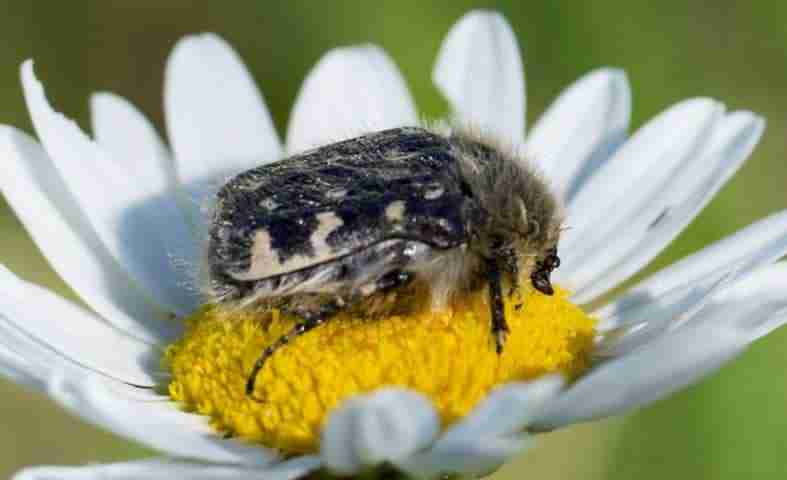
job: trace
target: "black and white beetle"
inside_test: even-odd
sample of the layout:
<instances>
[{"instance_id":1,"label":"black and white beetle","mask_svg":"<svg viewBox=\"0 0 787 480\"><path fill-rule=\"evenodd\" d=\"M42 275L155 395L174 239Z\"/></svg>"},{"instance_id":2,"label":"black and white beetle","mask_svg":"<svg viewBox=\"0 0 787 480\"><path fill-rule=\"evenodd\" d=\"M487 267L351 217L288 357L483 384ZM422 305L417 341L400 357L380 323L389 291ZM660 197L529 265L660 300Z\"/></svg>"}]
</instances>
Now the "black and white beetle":
<instances>
[{"instance_id":1,"label":"black and white beetle","mask_svg":"<svg viewBox=\"0 0 787 480\"><path fill-rule=\"evenodd\" d=\"M249 376L245 391L253 393L257 375L265 362L278 348L330 319L337 312L380 293L396 289L418 279L429 285L433 304L441 305L453 294L489 286L491 310L491 330L498 353L502 352L508 328L503 311L503 281L515 287L520 276L529 276L534 289L551 296L550 272L560 264L556 249L561 223L560 207L546 185L528 166L525 160L483 141L479 136L460 131L443 135L417 126L383 131L328 145L241 173L225 184L218 193L211 220L207 258L211 301L236 306L262 305L279 307L300 317L303 321L263 351Z\"/></svg>"}]
</instances>

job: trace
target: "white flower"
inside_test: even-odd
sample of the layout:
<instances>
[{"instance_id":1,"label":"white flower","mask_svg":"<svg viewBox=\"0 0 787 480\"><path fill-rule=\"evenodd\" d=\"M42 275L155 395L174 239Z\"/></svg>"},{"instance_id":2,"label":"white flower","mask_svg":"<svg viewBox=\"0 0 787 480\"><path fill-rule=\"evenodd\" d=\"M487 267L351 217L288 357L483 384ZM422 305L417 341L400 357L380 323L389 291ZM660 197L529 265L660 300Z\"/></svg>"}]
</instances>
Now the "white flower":
<instances>
[{"instance_id":1,"label":"white flower","mask_svg":"<svg viewBox=\"0 0 787 480\"><path fill-rule=\"evenodd\" d=\"M612 303L593 313L599 318L598 363L571 386L552 376L532 383L503 385L462 421L441 434L435 408L418 393L387 389L348 401L331 416L323 433L320 454L283 461L272 451L216 435L203 417L182 412L155 388L161 384L160 351L182 331L170 314L186 315L199 304L186 269L172 266L196 264L205 224L199 204L227 175L280 158L287 153L372 130L418 123L415 106L397 69L382 50L371 46L337 49L327 53L307 78L292 113L285 149L280 143L263 100L236 54L214 34L186 38L176 46L166 70L165 109L171 154L148 121L122 98L104 93L92 97L94 140L50 107L28 61L21 67L25 96L41 145L13 127L0 126L0 153L6 164L0 182L4 195L54 269L95 312L89 312L4 270L0 270L0 371L19 382L46 392L83 419L158 450L169 458L75 468L41 467L25 470L16 478L294 478L321 467L345 475L386 462L414 476L435 476L444 472L477 475L489 473L530 444L533 432L625 412L656 400L709 374L787 319L787 265L774 262L787 252L787 212L773 215L644 280ZM627 138L631 94L624 73L610 68L593 71L566 89L525 137L524 79L519 49L509 26L499 14L472 11L451 30L442 47L433 78L459 118L481 126L510 141L522 143L566 201L569 227L561 243L563 262L556 281L574 290L577 303L589 303L611 290L651 261L692 219L742 164L762 135L764 120L747 111L727 113L719 102L703 98L684 101L665 111Z\"/></svg>"}]
</instances>

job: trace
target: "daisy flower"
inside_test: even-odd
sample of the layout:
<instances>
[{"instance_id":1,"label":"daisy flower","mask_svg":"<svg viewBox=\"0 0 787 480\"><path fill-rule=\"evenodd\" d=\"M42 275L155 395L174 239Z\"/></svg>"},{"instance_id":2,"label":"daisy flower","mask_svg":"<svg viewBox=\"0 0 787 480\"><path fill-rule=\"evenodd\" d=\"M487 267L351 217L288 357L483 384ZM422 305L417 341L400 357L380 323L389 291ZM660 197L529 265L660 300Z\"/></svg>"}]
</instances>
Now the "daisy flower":
<instances>
[{"instance_id":1,"label":"daisy flower","mask_svg":"<svg viewBox=\"0 0 787 480\"><path fill-rule=\"evenodd\" d=\"M328 52L304 81L282 146L261 96L237 55L216 35L189 36L177 44L167 66L164 98L169 148L135 107L116 95L101 92L91 99L93 138L51 107L29 61L21 66L24 94L39 141L12 127L0 127L0 151L6 165L0 180L3 194L51 265L92 310L83 309L2 269L0 275L0 373L44 392L85 420L162 452L162 458L81 467L35 467L22 471L17 478L297 478L318 470L344 476L382 470L423 478L485 475L527 448L539 432L630 411L661 398L713 372L787 319L787 266L776 261L787 252L787 212L775 214L655 274L589 314L575 305L593 305L651 261L699 212L748 157L763 132L764 120L747 111L726 112L722 103L706 98L688 99L669 108L629 136L630 93L625 74L609 67L590 72L564 91L525 135L525 85L519 48L509 25L496 13L475 10L452 27L438 55L433 78L459 122L475 125L526 152L565 203L567 227L560 242L562 264L554 279L562 287L553 298L529 292L522 313L509 305L512 331L506 351L499 358L489 347L486 305L470 294L449 312L427 313L356 325L350 318L323 326L284 349L259 376L266 401L257 403L243 395L245 376L261 347L291 321L273 311L264 330L257 319L240 313L228 322L221 311L201 306L194 280L207 221L201 207L228 176L298 151L370 131L420 123L408 89L392 61L376 46L341 48Z\"/></svg>"}]
</instances>

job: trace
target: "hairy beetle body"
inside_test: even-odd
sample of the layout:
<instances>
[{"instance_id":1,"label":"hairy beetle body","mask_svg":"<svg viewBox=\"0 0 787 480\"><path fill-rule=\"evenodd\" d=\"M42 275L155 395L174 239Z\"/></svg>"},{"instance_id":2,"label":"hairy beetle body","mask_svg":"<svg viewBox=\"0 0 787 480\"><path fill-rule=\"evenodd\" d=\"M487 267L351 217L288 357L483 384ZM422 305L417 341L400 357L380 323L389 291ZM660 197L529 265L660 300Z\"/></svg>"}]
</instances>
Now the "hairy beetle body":
<instances>
[{"instance_id":1,"label":"hairy beetle body","mask_svg":"<svg viewBox=\"0 0 787 480\"><path fill-rule=\"evenodd\" d=\"M434 305L442 304L452 294L489 285L492 328L498 351L502 350L507 329L502 306L504 281L515 286L521 277L530 278L535 289L551 295L549 274L559 263L556 253L560 224L560 208L544 182L530 170L525 161L475 136L462 132L444 135L415 126L378 132L329 145L241 173L219 190L211 222L207 255L210 282L208 291L215 303L240 305L277 305L299 315L305 321L265 351L250 378L248 388L252 392L257 371L274 351L295 337L328 320L336 312L382 292L394 290L417 279L429 286Z\"/></svg>"}]
</instances>

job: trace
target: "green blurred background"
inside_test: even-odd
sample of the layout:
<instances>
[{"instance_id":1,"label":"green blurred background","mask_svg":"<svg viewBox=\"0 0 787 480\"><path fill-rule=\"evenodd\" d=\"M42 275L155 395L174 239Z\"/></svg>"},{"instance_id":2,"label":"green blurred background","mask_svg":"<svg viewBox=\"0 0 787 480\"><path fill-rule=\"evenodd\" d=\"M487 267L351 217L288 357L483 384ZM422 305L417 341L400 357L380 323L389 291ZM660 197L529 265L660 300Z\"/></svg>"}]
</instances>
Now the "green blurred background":
<instances>
[{"instance_id":1,"label":"green blurred background","mask_svg":"<svg viewBox=\"0 0 787 480\"><path fill-rule=\"evenodd\" d=\"M525 57L529 125L562 88L592 68L609 65L625 68L633 85L634 127L681 98L700 95L718 97L732 109L747 108L768 118L767 134L752 158L690 228L651 267L656 269L773 211L787 207L785 147L787 99L787 3L731 1L568 1L434 2L184 1L2 1L0 12L0 121L31 131L18 80L18 66L24 58L35 57L37 71L58 108L87 126L87 95L96 90L111 90L129 98L162 127L161 91L165 59L174 42L184 34L213 30L228 39L245 59L263 91L281 133L301 81L323 52L334 46L372 41L384 47L401 67L422 112L433 118L445 112L447 107L430 82L432 63L443 35L464 12L477 6L502 10L518 34ZM786 476L787 394L787 328L757 343L744 356L701 384L639 412L542 436L536 449L499 472L499 478L730 478L752 475L762 479ZM44 463L76 464L137 458L151 453L86 425L64 413L45 397L3 381L0 385L0 472L3 477L23 466ZM0 261L30 281L41 283L73 299L74 295L50 269L6 206L0 203Z\"/></svg>"}]
</instances>

